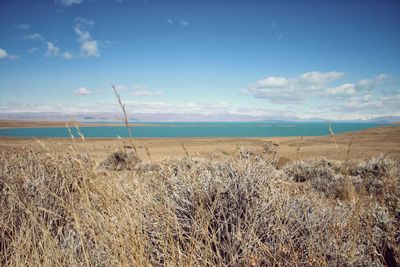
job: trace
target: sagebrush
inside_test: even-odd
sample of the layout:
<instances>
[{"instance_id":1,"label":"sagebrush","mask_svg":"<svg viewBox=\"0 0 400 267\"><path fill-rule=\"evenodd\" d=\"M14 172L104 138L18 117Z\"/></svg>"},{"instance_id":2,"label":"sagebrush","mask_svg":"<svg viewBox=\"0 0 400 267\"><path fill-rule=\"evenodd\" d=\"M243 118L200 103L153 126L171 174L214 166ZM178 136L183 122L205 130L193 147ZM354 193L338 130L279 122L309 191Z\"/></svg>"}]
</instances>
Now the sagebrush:
<instances>
[{"instance_id":1,"label":"sagebrush","mask_svg":"<svg viewBox=\"0 0 400 267\"><path fill-rule=\"evenodd\" d=\"M8 266L201 266L380 266L400 264L400 177L399 163L382 156L363 161L342 162L319 159L292 162L283 167L277 167L276 159L272 154L254 155L240 148L234 155L205 158L186 157L182 159L171 159L160 162L145 162L132 152L122 151L114 152L100 164L95 164L88 154L71 153L62 156L49 152L11 149L0 152L0 265Z\"/></svg>"}]
</instances>

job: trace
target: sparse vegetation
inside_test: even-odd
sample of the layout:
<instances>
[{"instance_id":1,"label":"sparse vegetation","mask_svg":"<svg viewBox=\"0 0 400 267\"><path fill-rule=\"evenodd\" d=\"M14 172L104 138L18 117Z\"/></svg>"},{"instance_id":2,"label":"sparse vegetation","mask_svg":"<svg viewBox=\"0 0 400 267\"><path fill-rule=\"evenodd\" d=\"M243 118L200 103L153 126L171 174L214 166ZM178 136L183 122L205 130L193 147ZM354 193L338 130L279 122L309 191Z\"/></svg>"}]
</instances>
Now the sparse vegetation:
<instances>
[{"instance_id":1,"label":"sparse vegetation","mask_svg":"<svg viewBox=\"0 0 400 267\"><path fill-rule=\"evenodd\" d=\"M0 204L2 208L0 215L0 264L4 266L76 266L80 265L107 266L267 266L275 265L350 266L394 266L400 263L399 243L400 239L400 164L382 156L364 161L348 161L346 169L342 168L343 162L322 159L292 162L279 169L273 154L255 155L240 148L235 154L208 158L187 157L156 162L147 162L138 158L133 152L119 151L110 154L109 158L97 165L90 158L88 154L72 153L62 156L48 151L14 150L0 151Z\"/></svg>"},{"instance_id":2,"label":"sparse vegetation","mask_svg":"<svg viewBox=\"0 0 400 267\"><path fill-rule=\"evenodd\" d=\"M0 204L3 210L0 216L0 264L6 266L272 266L396 266L400 264L400 163L382 155L365 161L349 161L350 140L344 161L317 159L302 161L299 156L303 139L301 138L296 149L296 160L283 165L272 145L265 145L263 154L257 155L238 146L234 153L202 158L191 156L182 141L185 158L152 162L150 150L146 147L147 162L139 157L133 143L113 152L97 165L87 153L79 153L72 148L69 154L61 155L51 151L44 143L38 140L44 149L38 151L12 148L0 152ZM123 112L125 125L131 134L125 109L117 90L112 87ZM330 136L340 154L333 132L330 127ZM86 138L77 129L83 143Z\"/></svg>"}]
</instances>

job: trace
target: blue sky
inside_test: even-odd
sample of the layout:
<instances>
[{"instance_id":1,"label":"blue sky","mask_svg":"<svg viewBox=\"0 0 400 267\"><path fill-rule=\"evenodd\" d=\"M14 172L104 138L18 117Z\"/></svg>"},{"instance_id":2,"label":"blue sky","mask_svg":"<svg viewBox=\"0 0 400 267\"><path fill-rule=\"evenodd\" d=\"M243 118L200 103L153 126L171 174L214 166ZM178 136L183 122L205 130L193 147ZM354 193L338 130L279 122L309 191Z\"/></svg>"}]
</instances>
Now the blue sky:
<instances>
[{"instance_id":1,"label":"blue sky","mask_svg":"<svg viewBox=\"0 0 400 267\"><path fill-rule=\"evenodd\" d=\"M118 110L111 88L112 83L117 86L130 112L156 113L224 113L254 115L317 117L332 119L349 119L388 115L400 115L400 2L387 0L319 1L232 1L107 0L55 0L42 1L2 0L0 6L0 113L15 112L106 112Z\"/></svg>"}]
</instances>

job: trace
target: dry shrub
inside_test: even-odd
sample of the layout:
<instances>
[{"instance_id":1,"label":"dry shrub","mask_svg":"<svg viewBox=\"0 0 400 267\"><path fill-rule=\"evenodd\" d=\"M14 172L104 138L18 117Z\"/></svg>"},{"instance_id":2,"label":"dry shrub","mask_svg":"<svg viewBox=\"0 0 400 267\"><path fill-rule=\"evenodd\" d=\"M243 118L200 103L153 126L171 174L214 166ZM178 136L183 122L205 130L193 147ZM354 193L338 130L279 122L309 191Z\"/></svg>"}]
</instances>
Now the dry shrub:
<instances>
[{"instance_id":1,"label":"dry shrub","mask_svg":"<svg viewBox=\"0 0 400 267\"><path fill-rule=\"evenodd\" d=\"M1 151L0 156L0 204L3 209L0 215L0 264L7 266L35 266L39 265L68 266L88 265L103 266L267 266L275 265L348 266L379 266L399 264L399 227L398 206L399 169L395 167L364 176L354 176L341 173L340 163L323 160L310 161L288 165L282 170L276 169L275 160L267 155L259 156L240 150L236 154L225 157L171 159L158 163L139 162L134 160L126 160L127 155L123 154L124 164L118 165L112 162L100 170L92 163L87 155L61 155L27 151ZM371 179L383 179L385 185L379 195L371 195L365 190L356 190L354 201L334 201L340 194L330 194L349 183L354 184L357 177L361 188L366 188L364 181L367 176ZM363 163L353 162L351 168L357 170Z\"/></svg>"},{"instance_id":2,"label":"dry shrub","mask_svg":"<svg viewBox=\"0 0 400 267\"><path fill-rule=\"evenodd\" d=\"M385 180L395 177L395 178L400 179L399 174L400 172L398 163L390 159L385 158L382 154L380 156L371 158L372 159L360 161L353 164L349 171L352 176L359 177L362 181L367 192L375 194L379 194L383 193L384 189Z\"/></svg>"},{"instance_id":3,"label":"dry shrub","mask_svg":"<svg viewBox=\"0 0 400 267\"><path fill-rule=\"evenodd\" d=\"M28 151L13 153L14 151L2 151L0 158L0 203L2 210L0 217L0 261L2 265L21 266L72 266L85 265L108 266L131 262L133 258L116 258L109 255L117 255L119 247L136 245L139 252L140 246L138 237L132 237L137 229L136 217L123 215L135 213L130 206L136 203L131 200L127 206L126 201L131 194L132 185L124 187L114 181L112 176L104 177L95 171L95 166L89 160L83 160L80 155L57 156L49 153L36 153ZM126 254L121 250L121 256ZM118 191L116 195L111 194Z\"/></svg>"},{"instance_id":4,"label":"dry shrub","mask_svg":"<svg viewBox=\"0 0 400 267\"><path fill-rule=\"evenodd\" d=\"M294 162L287 165L283 168L284 172L287 174L289 179L296 182L310 182L313 189L327 196L336 198L337 197L348 199L350 193L348 189L351 185L348 181L347 177L340 172L340 166L338 162L325 159L315 159L313 160Z\"/></svg>"},{"instance_id":5,"label":"dry shrub","mask_svg":"<svg viewBox=\"0 0 400 267\"><path fill-rule=\"evenodd\" d=\"M285 166L284 170L287 174L291 180L298 182L303 182L307 181L311 179L320 178L320 179L329 180L333 179L333 178L340 168L336 162L330 160L324 159L313 159L315 160L301 161L296 161Z\"/></svg>"},{"instance_id":6,"label":"dry shrub","mask_svg":"<svg viewBox=\"0 0 400 267\"><path fill-rule=\"evenodd\" d=\"M394 161L385 157L383 154L382 154L377 157L372 157L371 159L360 161L354 165L351 171L353 175L359 175L363 178L370 178L368 177L377 178L381 178L386 175L393 171L398 173L398 164Z\"/></svg>"},{"instance_id":7,"label":"dry shrub","mask_svg":"<svg viewBox=\"0 0 400 267\"><path fill-rule=\"evenodd\" d=\"M100 167L105 169L107 170L116 171L129 170L133 170L135 167L137 165L142 161L140 157L133 151L129 151L125 149L123 150L118 150L110 154L105 160L100 163Z\"/></svg>"}]
</instances>

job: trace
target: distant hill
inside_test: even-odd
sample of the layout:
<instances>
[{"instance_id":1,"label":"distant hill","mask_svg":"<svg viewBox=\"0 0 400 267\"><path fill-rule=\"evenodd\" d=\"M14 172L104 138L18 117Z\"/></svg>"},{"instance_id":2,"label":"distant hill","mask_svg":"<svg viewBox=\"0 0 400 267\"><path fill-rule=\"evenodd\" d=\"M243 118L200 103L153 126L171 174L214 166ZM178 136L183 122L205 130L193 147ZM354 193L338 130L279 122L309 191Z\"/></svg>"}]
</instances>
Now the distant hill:
<instances>
[{"instance_id":1,"label":"distant hill","mask_svg":"<svg viewBox=\"0 0 400 267\"><path fill-rule=\"evenodd\" d=\"M129 121L134 122L201 122L220 121L232 122L236 121L251 122L255 122L259 121L266 122L323 122L328 120L321 118L312 118L304 119L293 116L270 116L266 115L258 116L241 114L225 113L211 114L189 113L132 113L128 115ZM68 121L72 120L86 122L113 122L123 120L121 113L116 112L102 113L71 113L45 112L35 113L26 112L22 113L0 113L0 120L27 120ZM400 122L400 116L382 116L364 120L340 120L344 122L361 122L384 123L391 123Z\"/></svg>"},{"instance_id":2,"label":"distant hill","mask_svg":"<svg viewBox=\"0 0 400 267\"><path fill-rule=\"evenodd\" d=\"M369 120L367 120L371 122L382 123L393 123L398 122L396 123L400 122L400 116L382 116L380 117L376 117Z\"/></svg>"}]
</instances>

